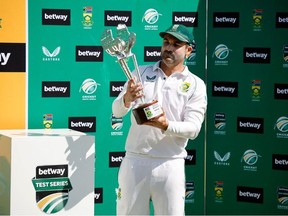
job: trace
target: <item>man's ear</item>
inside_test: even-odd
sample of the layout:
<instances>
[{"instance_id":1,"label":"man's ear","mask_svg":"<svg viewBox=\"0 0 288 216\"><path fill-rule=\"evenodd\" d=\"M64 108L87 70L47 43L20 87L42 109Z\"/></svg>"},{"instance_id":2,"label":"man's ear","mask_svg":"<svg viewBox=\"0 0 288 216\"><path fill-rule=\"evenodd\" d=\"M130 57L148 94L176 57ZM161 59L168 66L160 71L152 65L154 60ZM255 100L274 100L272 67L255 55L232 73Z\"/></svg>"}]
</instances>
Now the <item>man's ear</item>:
<instances>
[{"instance_id":1,"label":"man's ear","mask_svg":"<svg viewBox=\"0 0 288 216\"><path fill-rule=\"evenodd\" d=\"M192 46L189 46L187 47L186 58L190 55L193 50Z\"/></svg>"}]
</instances>

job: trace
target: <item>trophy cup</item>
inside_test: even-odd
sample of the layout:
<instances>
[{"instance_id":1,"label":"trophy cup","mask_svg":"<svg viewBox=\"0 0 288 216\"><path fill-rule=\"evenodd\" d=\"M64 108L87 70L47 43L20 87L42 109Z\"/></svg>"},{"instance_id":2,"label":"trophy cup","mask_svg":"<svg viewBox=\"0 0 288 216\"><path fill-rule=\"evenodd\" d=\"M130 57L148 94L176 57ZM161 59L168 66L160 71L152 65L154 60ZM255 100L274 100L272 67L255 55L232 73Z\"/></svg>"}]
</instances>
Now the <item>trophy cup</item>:
<instances>
[{"instance_id":1,"label":"trophy cup","mask_svg":"<svg viewBox=\"0 0 288 216\"><path fill-rule=\"evenodd\" d=\"M121 67L128 80L132 79L132 74L127 62L131 57L133 62L135 73L136 71L137 80L143 84L142 82L138 64L135 54L132 53L131 50L136 40L136 34L128 31L126 24L118 24L117 29L117 37L113 38L112 32L111 28L103 32L101 38L101 43L103 48L109 55L117 57L117 60ZM145 102L145 96L140 98L140 103L135 107L133 107L132 111L138 125L140 125L148 121L153 118L162 115L163 111L159 104L157 100L153 100L152 102Z\"/></svg>"}]
</instances>

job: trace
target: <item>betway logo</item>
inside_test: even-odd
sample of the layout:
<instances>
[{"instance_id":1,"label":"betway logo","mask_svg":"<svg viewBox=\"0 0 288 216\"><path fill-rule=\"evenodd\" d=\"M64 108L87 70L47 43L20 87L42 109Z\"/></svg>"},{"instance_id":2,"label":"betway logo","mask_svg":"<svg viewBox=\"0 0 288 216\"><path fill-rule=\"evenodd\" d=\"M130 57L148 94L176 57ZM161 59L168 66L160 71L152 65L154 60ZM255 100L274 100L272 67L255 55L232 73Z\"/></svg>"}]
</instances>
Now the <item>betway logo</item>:
<instances>
[{"instance_id":1,"label":"betway logo","mask_svg":"<svg viewBox=\"0 0 288 216\"><path fill-rule=\"evenodd\" d=\"M6 65L8 61L11 54L12 53L0 53L0 64L2 65Z\"/></svg>"},{"instance_id":2,"label":"betway logo","mask_svg":"<svg viewBox=\"0 0 288 216\"><path fill-rule=\"evenodd\" d=\"M111 162L122 162L123 158L122 156L117 157L113 157L113 155L111 158Z\"/></svg>"},{"instance_id":3,"label":"betway logo","mask_svg":"<svg viewBox=\"0 0 288 216\"><path fill-rule=\"evenodd\" d=\"M192 161L193 159L193 155L187 155L185 159L189 161Z\"/></svg>"},{"instance_id":4,"label":"betway logo","mask_svg":"<svg viewBox=\"0 0 288 216\"><path fill-rule=\"evenodd\" d=\"M243 51L243 62L246 63L270 63L270 48L244 48Z\"/></svg>"},{"instance_id":5,"label":"betway logo","mask_svg":"<svg viewBox=\"0 0 288 216\"><path fill-rule=\"evenodd\" d=\"M117 82L110 82L110 97L117 97L123 89L124 87L125 81L119 81Z\"/></svg>"},{"instance_id":6,"label":"betway logo","mask_svg":"<svg viewBox=\"0 0 288 216\"><path fill-rule=\"evenodd\" d=\"M110 152L109 155L109 167L120 167L120 165L122 161L125 156L125 152Z\"/></svg>"},{"instance_id":7,"label":"betway logo","mask_svg":"<svg viewBox=\"0 0 288 216\"><path fill-rule=\"evenodd\" d=\"M41 170L43 169L39 168L38 171L38 175L58 175L63 176L65 171L65 169L56 169L50 168Z\"/></svg>"},{"instance_id":8,"label":"betway logo","mask_svg":"<svg viewBox=\"0 0 288 216\"><path fill-rule=\"evenodd\" d=\"M126 22L124 23L128 22L129 18L128 16L121 16L117 15L111 16L107 15L106 17L107 21L117 21Z\"/></svg>"},{"instance_id":9,"label":"betway logo","mask_svg":"<svg viewBox=\"0 0 288 216\"><path fill-rule=\"evenodd\" d=\"M69 117L68 122L69 120L69 129L72 129L83 132L96 132L96 117Z\"/></svg>"},{"instance_id":10,"label":"betway logo","mask_svg":"<svg viewBox=\"0 0 288 216\"><path fill-rule=\"evenodd\" d=\"M217 23L221 22L219 23L224 23L222 22L227 23L233 23L234 24L235 23L237 19L236 18L226 17L217 17L216 15L215 20L216 24Z\"/></svg>"},{"instance_id":11,"label":"betway logo","mask_svg":"<svg viewBox=\"0 0 288 216\"><path fill-rule=\"evenodd\" d=\"M68 16L69 15L64 15L52 14L48 14L44 13L44 18L47 20L61 20L66 21Z\"/></svg>"},{"instance_id":12,"label":"betway logo","mask_svg":"<svg viewBox=\"0 0 288 216\"><path fill-rule=\"evenodd\" d=\"M158 47L154 46L145 46L144 49L144 61L147 62L155 62L161 59L161 47L157 46Z\"/></svg>"},{"instance_id":13,"label":"betway logo","mask_svg":"<svg viewBox=\"0 0 288 216\"><path fill-rule=\"evenodd\" d=\"M288 89L284 89L276 88L277 95L278 94L288 94Z\"/></svg>"},{"instance_id":14,"label":"betway logo","mask_svg":"<svg viewBox=\"0 0 288 216\"><path fill-rule=\"evenodd\" d=\"M244 186L237 186L237 201L245 202L258 203L263 203L263 188L246 187Z\"/></svg>"},{"instance_id":15,"label":"betway logo","mask_svg":"<svg viewBox=\"0 0 288 216\"><path fill-rule=\"evenodd\" d=\"M267 59L268 54L266 53L260 53L254 52L252 53L246 52L246 57L249 58L256 58Z\"/></svg>"},{"instance_id":16,"label":"betway logo","mask_svg":"<svg viewBox=\"0 0 288 216\"><path fill-rule=\"evenodd\" d=\"M124 87L122 86L117 86L119 87L112 86L112 91L114 92L118 92L118 93L122 91Z\"/></svg>"},{"instance_id":17,"label":"betway logo","mask_svg":"<svg viewBox=\"0 0 288 216\"><path fill-rule=\"evenodd\" d=\"M197 27L198 25L198 12L179 12L175 11L177 12L173 12L172 16L173 18L173 24L182 24L188 27Z\"/></svg>"},{"instance_id":18,"label":"betway logo","mask_svg":"<svg viewBox=\"0 0 288 216\"><path fill-rule=\"evenodd\" d=\"M273 154L272 157L272 168L278 170L288 170L288 155L278 154Z\"/></svg>"},{"instance_id":19,"label":"betway logo","mask_svg":"<svg viewBox=\"0 0 288 216\"><path fill-rule=\"evenodd\" d=\"M25 62L26 56L26 44L24 43L1 43L0 41L0 73L3 72L25 72L26 68L26 60Z\"/></svg>"},{"instance_id":20,"label":"betway logo","mask_svg":"<svg viewBox=\"0 0 288 216\"><path fill-rule=\"evenodd\" d=\"M68 165L64 164L65 165L55 165L37 166L36 169L36 178L43 178L44 176L47 177L67 177L68 175Z\"/></svg>"},{"instance_id":21,"label":"betway logo","mask_svg":"<svg viewBox=\"0 0 288 216\"><path fill-rule=\"evenodd\" d=\"M42 97L70 97L70 82L62 81L58 81L60 82L42 82Z\"/></svg>"},{"instance_id":22,"label":"betway logo","mask_svg":"<svg viewBox=\"0 0 288 216\"><path fill-rule=\"evenodd\" d=\"M86 128L90 128L90 130L93 126L94 122L80 122L82 121L78 122L75 122L71 121L70 124L70 126L74 128L75 127L80 128L85 127Z\"/></svg>"},{"instance_id":23,"label":"betway logo","mask_svg":"<svg viewBox=\"0 0 288 216\"><path fill-rule=\"evenodd\" d=\"M101 52L97 52L87 51L82 51L78 50L78 56L93 56L98 58L100 56Z\"/></svg>"},{"instance_id":24,"label":"betway logo","mask_svg":"<svg viewBox=\"0 0 288 216\"><path fill-rule=\"evenodd\" d=\"M277 99L286 99L287 101L288 97L288 84L282 84L277 83L275 84L274 85L274 98Z\"/></svg>"},{"instance_id":25,"label":"betway logo","mask_svg":"<svg viewBox=\"0 0 288 216\"><path fill-rule=\"evenodd\" d=\"M277 12L276 15L276 27L279 28L287 28L288 26L288 13L286 12Z\"/></svg>"},{"instance_id":26,"label":"betway logo","mask_svg":"<svg viewBox=\"0 0 288 216\"><path fill-rule=\"evenodd\" d=\"M239 197L247 197L256 198L258 201L261 195L260 193L252 193L248 191L246 192L242 192L240 189L239 193Z\"/></svg>"},{"instance_id":27,"label":"betway logo","mask_svg":"<svg viewBox=\"0 0 288 216\"><path fill-rule=\"evenodd\" d=\"M94 191L94 203L103 203L103 188L95 188Z\"/></svg>"},{"instance_id":28,"label":"betway logo","mask_svg":"<svg viewBox=\"0 0 288 216\"><path fill-rule=\"evenodd\" d=\"M42 9L42 25L70 25L70 10L68 9Z\"/></svg>"},{"instance_id":29,"label":"betway logo","mask_svg":"<svg viewBox=\"0 0 288 216\"><path fill-rule=\"evenodd\" d=\"M213 27L228 28L238 28L239 26L239 12L214 12L213 15Z\"/></svg>"},{"instance_id":30,"label":"betway logo","mask_svg":"<svg viewBox=\"0 0 288 216\"><path fill-rule=\"evenodd\" d=\"M264 119L262 118L255 118L241 117L237 117L237 132L255 133L263 133L264 129Z\"/></svg>"},{"instance_id":31,"label":"betway logo","mask_svg":"<svg viewBox=\"0 0 288 216\"><path fill-rule=\"evenodd\" d=\"M94 197L97 201L100 197L102 195L99 193L95 193L94 196Z\"/></svg>"},{"instance_id":32,"label":"betway logo","mask_svg":"<svg viewBox=\"0 0 288 216\"><path fill-rule=\"evenodd\" d=\"M151 52L147 50L146 51L146 56L149 57L149 56L156 57L160 57L161 56L161 52L155 51L151 51Z\"/></svg>"},{"instance_id":33,"label":"betway logo","mask_svg":"<svg viewBox=\"0 0 288 216\"><path fill-rule=\"evenodd\" d=\"M175 22L183 22L188 23L186 22L193 23L194 23L196 19L196 17L192 17L180 16L175 16L174 19Z\"/></svg>"},{"instance_id":34,"label":"betway logo","mask_svg":"<svg viewBox=\"0 0 288 216\"><path fill-rule=\"evenodd\" d=\"M261 125L261 124L254 123L248 122L241 122L240 120L239 125L239 127L253 128L260 129Z\"/></svg>"},{"instance_id":35,"label":"betway logo","mask_svg":"<svg viewBox=\"0 0 288 216\"><path fill-rule=\"evenodd\" d=\"M187 150L187 155L185 159L185 165L195 165L196 163L196 150L194 149L190 150Z\"/></svg>"},{"instance_id":36,"label":"betway logo","mask_svg":"<svg viewBox=\"0 0 288 216\"><path fill-rule=\"evenodd\" d=\"M288 17L283 18L279 17L278 18L278 22L281 23L288 23Z\"/></svg>"},{"instance_id":37,"label":"betway logo","mask_svg":"<svg viewBox=\"0 0 288 216\"><path fill-rule=\"evenodd\" d=\"M230 97L238 97L238 83L236 82L223 82L216 81L212 82L212 96Z\"/></svg>"},{"instance_id":38,"label":"betway logo","mask_svg":"<svg viewBox=\"0 0 288 216\"><path fill-rule=\"evenodd\" d=\"M232 87L228 87L222 86L220 87L214 86L214 91L217 92L217 91L224 92L229 92L233 94L235 90L236 89Z\"/></svg>"},{"instance_id":39,"label":"betway logo","mask_svg":"<svg viewBox=\"0 0 288 216\"><path fill-rule=\"evenodd\" d=\"M119 23L123 23L127 26L131 26L131 22L132 12L130 11L122 11L116 10L115 11L109 10L111 11L106 11L104 12L105 22L105 26L118 26Z\"/></svg>"},{"instance_id":40,"label":"betway logo","mask_svg":"<svg viewBox=\"0 0 288 216\"><path fill-rule=\"evenodd\" d=\"M288 165L288 160L282 159L284 160L277 160L275 157L274 163L277 165Z\"/></svg>"},{"instance_id":41,"label":"betway logo","mask_svg":"<svg viewBox=\"0 0 288 216\"><path fill-rule=\"evenodd\" d=\"M103 47L101 46L76 46L76 61L84 61L91 62L89 61L102 62L103 60Z\"/></svg>"},{"instance_id":42,"label":"betway logo","mask_svg":"<svg viewBox=\"0 0 288 216\"><path fill-rule=\"evenodd\" d=\"M44 92L59 92L66 93L67 87L62 87L52 86L50 87L44 86Z\"/></svg>"}]
</instances>

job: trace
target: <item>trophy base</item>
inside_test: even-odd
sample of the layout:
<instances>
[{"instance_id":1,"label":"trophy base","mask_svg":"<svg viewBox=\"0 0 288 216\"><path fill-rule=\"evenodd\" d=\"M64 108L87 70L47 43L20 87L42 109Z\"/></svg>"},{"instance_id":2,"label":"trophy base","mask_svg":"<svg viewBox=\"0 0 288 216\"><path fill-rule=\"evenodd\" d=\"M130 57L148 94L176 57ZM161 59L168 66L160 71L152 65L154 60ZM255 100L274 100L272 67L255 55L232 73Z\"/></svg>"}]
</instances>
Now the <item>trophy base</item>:
<instances>
[{"instance_id":1,"label":"trophy base","mask_svg":"<svg viewBox=\"0 0 288 216\"><path fill-rule=\"evenodd\" d=\"M151 119L159 116L164 113L163 112L163 111L159 104L157 100L151 101L153 102L143 104L132 110L134 116L138 125L142 125L143 123L147 122Z\"/></svg>"}]
</instances>

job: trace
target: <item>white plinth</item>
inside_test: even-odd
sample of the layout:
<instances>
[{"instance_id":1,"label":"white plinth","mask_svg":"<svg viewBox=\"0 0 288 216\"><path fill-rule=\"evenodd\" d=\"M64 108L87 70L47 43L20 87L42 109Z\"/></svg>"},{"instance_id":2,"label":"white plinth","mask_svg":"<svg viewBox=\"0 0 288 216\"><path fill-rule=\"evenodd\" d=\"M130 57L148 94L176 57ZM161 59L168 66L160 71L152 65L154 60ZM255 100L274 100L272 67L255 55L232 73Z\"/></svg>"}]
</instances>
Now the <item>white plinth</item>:
<instances>
[{"instance_id":1,"label":"white plinth","mask_svg":"<svg viewBox=\"0 0 288 216\"><path fill-rule=\"evenodd\" d=\"M38 130L32 129L30 130L0 130L0 215L45 215L49 214L60 215L94 215L94 177L95 147L95 137L90 135L68 129L48 129Z\"/></svg>"}]
</instances>

